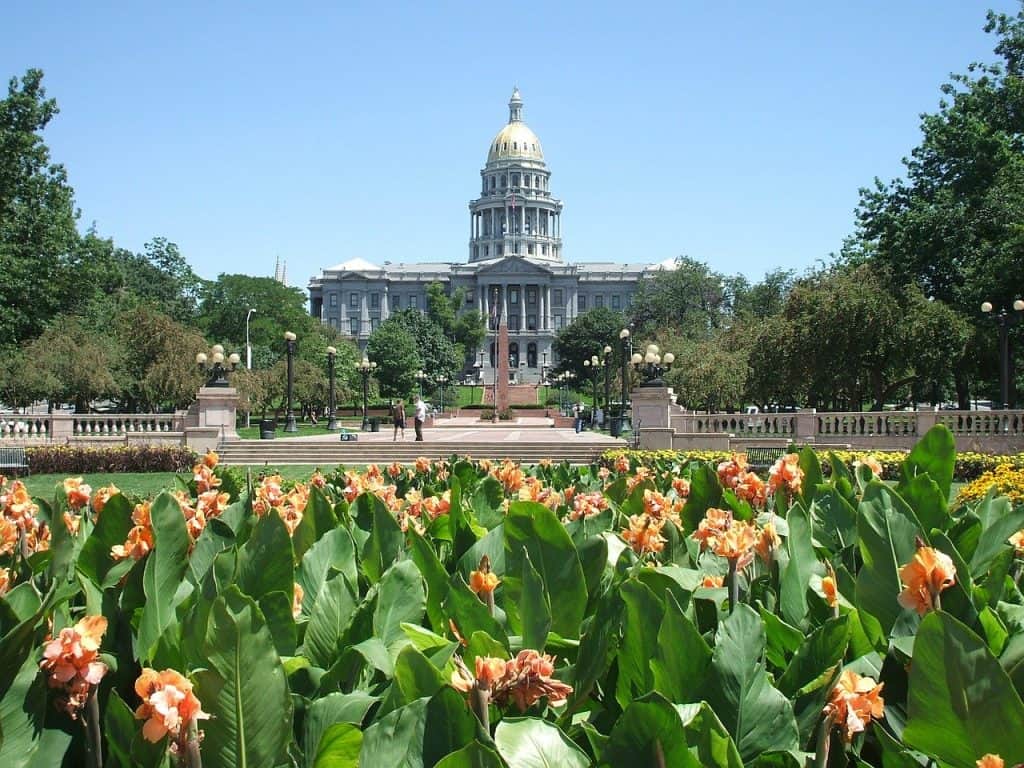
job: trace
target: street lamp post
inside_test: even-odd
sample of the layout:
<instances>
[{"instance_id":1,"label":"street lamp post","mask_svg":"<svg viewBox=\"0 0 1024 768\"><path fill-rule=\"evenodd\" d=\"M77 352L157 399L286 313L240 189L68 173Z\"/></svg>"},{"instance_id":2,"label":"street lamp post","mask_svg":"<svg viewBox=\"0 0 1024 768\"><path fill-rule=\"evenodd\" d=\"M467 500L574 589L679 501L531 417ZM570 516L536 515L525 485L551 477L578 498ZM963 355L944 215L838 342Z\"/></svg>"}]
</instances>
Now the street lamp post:
<instances>
[{"instance_id":1,"label":"street lamp post","mask_svg":"<svg viewBox=\"0 0 1024 768\"><path fill-rule=\"evenodd\" d=\"M628 394L628 368L631 357L631 331L627 328L623 328L618 335L622 345L621 353L622 357L621 375L622 379L621 386L621 395L620 424L625 425L626 405Z\"/></svg>"},{"instance_id":2,"label":"street lamp post","mask_svg":"<svg viewBox=\"0 0 1024 768\"><path fill-rule=\"evenodd\" d=\"M293 396L294 376L293 361L295 352L296 336L293 332L287 331L283 335L286 342L287 376L287 391L286 396L287 404L286 423L284 431L290 433L298 432L293 409Z\"/></svg>"},{"instance_id":3,"label":"street lamp post","mask_svg":"<svg viewBox=\"0 0 1024 768\"><path fill-rule=\"evenodd\" d=\"M603 366L603 361L596 355L592 355L589 360L584 360L584 367L591 371L593 391L593 405L591 417L591 423L596 429L597 425L596 413L598 408L598 388L600 373L599 368Z\"/></svg>"},{"instance_id":4,"label":"street lamp post","mask_svg":"<svg viewBox=\"0 0 1024 768\"><path fill-rule=\"evenodd\" d=\"M419 398L422 400L423 396L423 383L427 378L427 374L420 368L415 375L418 385Z\"/></svg>"},{"instance_id":5,"label":"street lamp post","mask_svg":"<svg viewBox=\"0 0 1024 768\"><path fill-rule=\"evenodd\" d=\"M1000 355L1000 387L1001 405L1003 409L1008 409L1010 405L1010 382L1012 378L1012 362L1010 358L1009 337L1009 328L1020 322L1022 317L1018 314L1011 314L1003 307L998 313L993 314L993 306L990 302L986 301L981 304L981 311L997 324ZM1024 312L1024 300L1018 299L1012 303L1013 310L1018 313Z\"/></svg>"},{"instance_id":6,"label":"street lamp post","mask_svg":"<svg viewBox=\"0 0 1024 768\"><path fill-rule=\"evenodd\" d=\"M471 403L475 401L475 388L477 381L480 384L482 392L481 402L483 399L483 388L484 384L483 377L484 353L482 350L478 352L478 361L474 364L475 374L474 383L471 392Z\"/></svg>"},{"instance_id":7,"label":"street lamp post","mask_svg":"<svg viewBox=\"0 0 1024 768\"><path fill-rule=\"evenodd\" d=\"M327 354L329 385L328 420L327 431L336 431L338 427L336 416L335 370L335 361L337 350L332 346L328 346L326 350Z\"/></svg>"},{"instance_id":8,"label":"street lamp post","mask_svg":"<svg viewBox=\"0 0 1024 768\"><path fill-rule=\"evenodd\" d=\"M439 386L440 392L440 401L439 405L440 413L444 413L444 397L445 387L449 379L446 375L439 375L436 380Z\"/></svg>"},{"instance_id":9,"label":"street lamp post","mask_svg":"<svg viewBox=\"0 0 1024 768\"><path fill-rule=\"evenodd\" d=\"M603 358L601 364L604 368L604 393L605 415L605 420L610 426L610 392L611 382L610 378L611 372L611 363L612 347L607 344L603 349Z\"/></svg>"},{"instance_id":10,"label":"street lamp post","mask_svg":"<svg viewBox=\"0 0 1024 768\"><path fill-rule=\"evenodd\" d=\"M250 342L249 327L249 322L252 314L256 312L255 308L251 308L247 311L245 323L246 349L246 370L252 370L252 351ZM246 413L246 427L249 427L251 422L251 412L247 408Z\"/></svg>"},{"instance_id":11,"label":"street lamp post","mask_svg":"<svg viewBox=\"0 0 1024 768\"><path fill-rule=\"evenodd\" d=\"M207 376L206 387L229 387L229 382L226 375L235 370L240 361L239 355L235 352L225 359L223 345L217 344L212 347L210 356L202 352L196 354L195 361L199 371Z\"/></svg>"},{"instance_id":12,"label":"street lamp post","mask_svg":"<svg viewBox=\"0 0 1024 768\"><path fill-rule=\"evenodd\" d=\"M368 407L369 381L371 374L376 367L378 363L369 361L365 355L360 362L355 365L362 378L362 392L363 396L362 411L362 430L365 431L369 428Z\"/></svg>"}]
</instances>

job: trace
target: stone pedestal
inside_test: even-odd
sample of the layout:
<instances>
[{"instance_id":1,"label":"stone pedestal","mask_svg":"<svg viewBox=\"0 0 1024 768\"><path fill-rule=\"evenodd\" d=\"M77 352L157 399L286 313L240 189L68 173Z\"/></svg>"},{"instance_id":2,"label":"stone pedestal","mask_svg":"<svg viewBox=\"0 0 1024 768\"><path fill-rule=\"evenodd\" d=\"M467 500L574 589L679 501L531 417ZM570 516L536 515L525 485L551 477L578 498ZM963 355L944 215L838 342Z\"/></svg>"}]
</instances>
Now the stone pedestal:
<instances>
[{"instance_id":1,"label":"stone pedestal","mask_svg":"<svg viewBox=\"0 0 1024 768\"><path fill-rule=\"evenodd\" d=\"M497 365L497 381L495 407L496 414L508 409L510 404L509 385L510 370L509 365L509 342L507 325L503 320L498 328L496 349Z\"/></svg>"},{"instance_id":2,"label":"stone pedestal","mask_svg":"<svg viewBox=\"0 0 1024 768\"><path fill-rule=\"evenodd\" d=\"M632 421L634 429L644 430L652 428L662 429L671 427L670 411L673 400L673 393L670 387L637 387L631 392L632 404Z\"/></svg>"},{"instance_id":3,"label":"stone pedestal","mask_svg":"<svg viewBox=\"0 0 1024 768\"><path fill-rule=\"evenodd\" d=\"M237 390L230 387L203 387L198 392L197 401L189 411L185 428L185 441L187 445L198 452L203 452L215 448L219 442L226 440L237 440L236 421L236 412L238 400Z\"/></svg>"}]
</instances>

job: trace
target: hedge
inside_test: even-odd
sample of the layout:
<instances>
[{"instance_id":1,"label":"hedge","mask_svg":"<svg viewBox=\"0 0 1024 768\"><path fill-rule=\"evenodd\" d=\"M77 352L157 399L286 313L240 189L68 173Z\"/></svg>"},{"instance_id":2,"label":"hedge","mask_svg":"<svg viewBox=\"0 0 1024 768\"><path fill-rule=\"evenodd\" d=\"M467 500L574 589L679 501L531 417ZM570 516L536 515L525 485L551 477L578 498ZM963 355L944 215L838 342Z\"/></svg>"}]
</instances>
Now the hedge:
<instances>
[{"instance_id":1,"label":"hedge","mask_svg":"<svg viewBox=\"0 0 1024 768\"><path fill-rule=\"evenodd\" d=\"M25 450L30 471L34 474L51 474L55 473L76 474L104 472L187 472L196 462L197 454L188 448L180 446L163 446L149 445L106 447L86 447L62 445L31 447Z\"/></svg>"}]
</instances>

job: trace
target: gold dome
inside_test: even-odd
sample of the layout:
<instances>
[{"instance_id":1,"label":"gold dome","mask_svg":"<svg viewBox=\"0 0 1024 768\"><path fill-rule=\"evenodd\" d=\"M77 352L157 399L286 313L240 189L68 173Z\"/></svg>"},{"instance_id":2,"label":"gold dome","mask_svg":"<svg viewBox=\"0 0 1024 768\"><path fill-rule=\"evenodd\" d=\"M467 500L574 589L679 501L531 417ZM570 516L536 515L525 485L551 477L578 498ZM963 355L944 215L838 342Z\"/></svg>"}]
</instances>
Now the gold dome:
<instances>
[{"instance_id":1,"label":"gold dome","mask_svg":"<svg viewBox=\"0 0 1024 768\"><path fill-rule=\"evenodd\" d=\"M509 103L510 116L508 124L502 128L491 142L487 163L504 160L530 160L543 162L543 151L539 140L535 133L522 121L522 109L523 103L518 88L515 88Z\"/></svg>"},{"instance_id":2,"label":"gold dome","mask_svg":"<svg viewBox=\"0 0 1024 768\"><path fill-rule=\"evenodd\" d=\"M489 163L500 160L525 159L543 162L543 153L540 141L534 132L524 122L511 122L500 130L491 143L487 161Z\"/></svg>"}]
</instances>

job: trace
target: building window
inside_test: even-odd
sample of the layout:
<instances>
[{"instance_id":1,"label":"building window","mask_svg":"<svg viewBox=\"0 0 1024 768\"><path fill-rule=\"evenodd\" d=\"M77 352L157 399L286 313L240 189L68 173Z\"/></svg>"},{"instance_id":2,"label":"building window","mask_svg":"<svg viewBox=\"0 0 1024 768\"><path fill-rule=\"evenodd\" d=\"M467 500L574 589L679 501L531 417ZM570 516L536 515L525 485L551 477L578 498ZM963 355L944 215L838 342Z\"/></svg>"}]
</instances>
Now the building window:
<instances>
[{"instance_id":1,"label":"building window","mask_svg":"<svg viewBox=\"0 0 1024 768\"><path fill-rule=\"evenodd\" d=\"M511 368L517 368L519 364L519 347L517 342L513 342L509 344L509 363Z\"/></svg>"},{"instance_id":2,"label":"building window","mask_svg":"<svg viewBox=\"0 0 1024 768\"><path fill-rule=\"evenodd\" d=\"M531 179L530 175L525 175L524 178L524 186L529 187L532 185L530 183Z\"/></svg>"},{"instance_id":3,"label":"building window","mask_svg":"<svg viewBox=\"0 0 1024 768\"><path fill-rule=\"evenodd\" d=\"M335 308L337 305L337 293L331 293L329 296L330 306Z\"/></svg>"},{"instance_id":4,"label":"building window","mask_svg":"<svg viewBox=\"0 0 1024 768\"><path fill-rule=\"evenodd\" d=\"M586 311L587 303L586 296L582 294L578 296L577 304L578 308L578 312L582 313L582 312Z\"/></svg>"},{"instance_id":5,"label":"building window","mask_svg":"<svg viewBox=\"0 0 1024 768\"><path fill-rule=\"evenodd\" d=\"M370 307L373 309L379 309L380 305L380 293L370 293Z\"/></svg>"},{"instance_id":6,"label":"building window","mask_svg":"<svg viewBox=\"0 0 1024 768\"><path fill-rule=\"evenodd\" d=\"M503 173L500 178L501 186L504 189L507 185L507 176Z\"/></svg>"},{"instance_id":7,"label":"building window","mask_svg":"<svg viewBox=\"0 0 1024 768\"><path fill-rule=\"evenodd\" d=\"M332 328L338 328L338 319L333 317L329 318L329 323Z\"/></svg>"},{"instance_id":8,"label":"building window","mask_svg":"<svg viewBox=\"0 0 1024 768\"><path fill-rule=\"evenodd\" d=\"M541 255L547 255L548 249L546 244L542 244L541 247Z\"/></svg>"},{"instance_id":9,"label":"building window","mask_svg":"<svg viewBox=\"0 0 1024 768\"><path fill-rule=\"evenodd\" d=\"M484 244L484 248L483 253L485 258L489 256L489 246Z\"/></svg>"},{"instance_id":10,"label":"building window","mask_svg":"<svg viewBox=\"0 0 1024 768\"><path fill-rule=\"evenodd\" d=\"M619 295L613 295L611 298L611 307L614 311L620 309L621 300Z\"/></svg>"},{"instance_id":11,"label":"building window","mask_svg":"<svg viewBox=\"0 0 1024 768\"><path fill-rule=\"evenodd\" d=\"M528 244L527 248L528 252L528 255L534 255L534 245L531 243L532 244Z\"/></svg>"},{"instance_id":12,"label":"building window","mask_svg":"<svg viewBox=\"0 0 1024 768\"><path fill-rule=\"evenodd\" d=\"M518 314L508 317L508 327L510 331L520 331L519 321L520 319Z\"/></svg>"},{"instance_id":13,"label":"building window","mask_svg":"<svg viewBox=\"0 0 1024 768\"><path fill-rule=\"evenodd\" d=\"M478 250L478 246L474 245L473 248L473 257L474 259L478 258L478 254L479 254Z\"/></svg>"},{"instance_id":14,"label":"building window","mask_svg":"<svg viewBox=\"0 0 1024 768\"><path fill-rule=\"evenodd\" d=\"M349 322L350 332L351 336L358 336L359 332L359 322L358 318L350 318Z\"/></svg>"},{"instance_id":15,"label":"building window","mask_svg":"<svg viewBox=\"0 0 1024 768\"><path fill-rule=\"evenodd\" d=\"M351 292L349 299L349 307L355 309L359 307L359 294L355 292Z\"/></svg>"},{"instance_id":16,"label":"building window","mask_svg":"<svg viewBox=\"0 0 1024 768\"><path fill-rule=\"evenodd\" d=\"M494 176L490 177L490 188L491 190L495 190L496 186L496 178L497 177Z\"/></svg>"},{"instance_id":17,"label":"building window","mask_svg":"<svg viewBox=\"0 0 1024 768\"><path fill-rule=\"evenodd\" d=\"M392 311L399 311L401 303L400 300L400 295L395 294L391 296L391 307Z\"/></svg>"},{"instance_id":18,"label":"building window","mask_svg":"<svg viewBox=\"0 0 1024 768\"><path fill-rule=\"evenodd\" d=\"M467 290L465 296L465 302L467 306L473 305L474 300L474 295L472 291Z\"/></svg>"},{"instance_id":19,"label":"building window","mask_svg":"<svg viewBox=\"0 0 1024 768\"><path fill-rule=\"evenodd\" d=\"M527 301L528 305L536 305L537 301L537 288L527 288Z\"/></svg>"},{"instance_id":20,"label":"building window","mask_svg":"<svg viewBox=\"0 0 1024 768\"><path fill-rule=\"evenodd\" d=\"M564 316L556 313L553 317L554 330L559 330L563 329L564 325Z\"/></svg>"},{"instance_id":21,"label":"building window","mask_svg":"<svg viewBox=\"0 0 1024 768\"><path fill-rule=\"evenodd\" d=\"M527 345L527 367L532 368L537 368L537 344L532 342Z\"/></svg>"},{"instance_id":22,"label":"building window","mask_svg":"<svg viewBox=\"0 0 1024 768\"><path fill-rule=\"evenodd\" d=\"M520 178L518 173L514 174L513 173L511 177L512 179L512 186L514 187L518 187L520 183Z\"/></svg>"},{"instance_id":23,"label":"building window","mask_svg":"<svg viewBox=\"0 0 1024 768\"><path fill-rule=\"evenodd\" d=\"M564 302L563 293L562 289L553 289L552 294L552 301L553 305L557 306L561 306Z\"/></svg>"},{"instance_id":24,"label":"building window","mask_svg":"<svg viewBox=\"0 0 1024 768\"><path fill-rule=\"evenodd\" d=\"M594 297L594 308L604 308L604 296L600 294Z\"/></svg>"},{"instance_id":25,"label":"building window","mask_svg":"<svg viewBox=\"0 0 1024 768\"><path fill-rule=\"evenodd\" d=\"M499 244L495 247L497 248L496 253L498 255L503 255L503 244Z\"/></svg>"},{"instance_id":26,"label":"building window","mask_svg":"<svg viewBox=\"0 0 1024 768\"><path fill-rule=\"evenodd\" d=\"M409 298L409 308L414 309L418 309L418 297L412 294Z\"/></svg>"},{"instance_id":27,"label":"building window","mask_svg":"<svg viewBox=\"0 0 1024 768\"><path fill-rule=\"evenodd\" d=\"M519 304L519 289L516 287L509 287L509 304Z\"/></svg>"},{"instance_id":28,"label":"building window","mask_svg":"<svg viewBox=\"0 0 1024 768\"><path fill-rule=\"evenodd\" d=\"M371 322L371 332L377 330L380 324L379 318L372 318L370 322Z\"/></svg>"},{"instance_id":29,"label":"building window","mask_svg":"<svg viewBox=\"0 0 1024 768\"><path fill-rule=\"evenodd\" d=\"M527 329L533 331L537 330L537 314L529 314L527 317ZM530 367L535 367L534 365Z\"/></svg>"}]
</instances>

